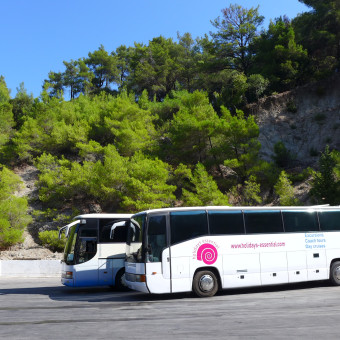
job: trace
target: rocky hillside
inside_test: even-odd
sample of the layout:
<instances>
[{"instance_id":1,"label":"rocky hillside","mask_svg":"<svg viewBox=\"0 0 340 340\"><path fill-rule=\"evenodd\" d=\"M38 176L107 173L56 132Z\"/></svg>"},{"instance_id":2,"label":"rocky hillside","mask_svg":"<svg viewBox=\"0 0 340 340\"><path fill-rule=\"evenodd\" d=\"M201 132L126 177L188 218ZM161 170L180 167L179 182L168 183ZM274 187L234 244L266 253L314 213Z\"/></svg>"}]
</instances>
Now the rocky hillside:
<instances>
[{"instance_id":1,"label":"rocky hillside","mask_svg":"<svg viewBox=\"0 0 340 340\"><path fill-rule=\"evenodd\" d=\"M260 141L262 146L261 153L263 158L267 160L271 160L274 153L273 148L276 142L282 141L290 152L298 165L307 166L315 165L318 159L320 153L328 143L331 149L340 149L340 74L334 76L324 81L300 87L292 91L282 93L261 99L258 103L248 106L247 112L255 115L260 128Z\"/></svg>"}]
</instances>

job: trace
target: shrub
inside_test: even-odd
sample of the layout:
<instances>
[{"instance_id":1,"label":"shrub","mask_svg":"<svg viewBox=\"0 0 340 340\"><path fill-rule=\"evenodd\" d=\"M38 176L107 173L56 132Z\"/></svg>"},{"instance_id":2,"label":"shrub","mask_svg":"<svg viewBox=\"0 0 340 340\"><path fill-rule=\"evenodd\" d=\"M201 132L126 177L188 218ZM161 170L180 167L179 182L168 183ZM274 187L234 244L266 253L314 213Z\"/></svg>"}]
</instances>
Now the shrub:
<instances>
[{"instance_id":1,"label":"shrub","mask_svg":"<svg viewBox=\"0 0 340 340\"><path fill-rule=\"evenodd\" d=\"M191 170L182 165L180 165L176 172L177 175L182 177L190 182L188 189L182 188L182 198L184 205L189 206L219 205L228 205L228 197L221 192L212 176L209 175L204 166L199 162L192 174Z\"/></svg>"},{"instance_id":2,"label":"shrub","mask_svg":"<svg viewBox=\"0 0 340 340\"><path fill-rule=\"evenodd\" d=\"M1 218L0 221L0 249L5 249L12 245L23 241L23 230L21 229L13 229L7 219Z\"/></svg>"},{"instance_id":3,"label":"shrub","mask_svg":"<svg viewBox=\"0 0 340 340\"><path fill-rule=\"evenodd\" d=\"M18 197L14 196L15 191L19 189L21 182L20 178L7 168L3 167L0 171L0 249L5 249L19 242L23 242L23 233L25 228L31 221L31 216L27 214L28 203L26 198Z\"/></svg>"},{"instance_id":4,"label":"shrub","mask_svg":"<svg viewBox=\"0 0 340 340\"><path fill-rule=\"evenodd\" d=\"M258 181L254 175L251 175L248 180L244 181L244 185L239 184L233 187L230 191L230 196L236 205L240 205L249 206L253 205L260 204L262 203L262 199L260 195L261 191L260 184L256 182Z\"/></svg>"},{"instance_id":5,"label":"shrub","mask_svg":"<svg viewBox=\"0 0 340 340\"><path fill-rule=\"evenodd\" d=\"M299 205L299 203L298 199L294 198L294 189L292 185L292 183L289 179L285 171L282 171L278 180L278 181L274 187L276 193L279 197L280 201L280 205L285 206L292 206Z\"/></svg>"},{"instance_id":6,"label":"shrub","mask_svg":"<svg viewBox=\"0 0 340 340\"><path fill-rule=\"evenodd\" d=\"M286 108L288 112L292 113L296 113L298 110L298 109L294 101L292 100L291 100L287 102Z\"/></svg>"},{"instance_id":7,"label":"shrub","mask_svg":"<svg viewBox=\"0 0 340 340\"><path fill-rule=\"evenodd\" d=\"M274 154L273 158L278 167L283 167L283 168L288 166L292 160L293 157L292 156L290 152L286 147L282 141L278 141L274 146L274 150L275 156Z\"/></svg>"},{"instance_id":8,"label":"shrub","mask_svg":"<svg viewBox=\"0 0 340 340\"><path fill-rule=\"evenodd\" d=\"M57 251L62 252L65 246L66 240L65 236L63 233L61 239L58 238L59 231L57 230L50 230L48 231L39 232L39 238L42 243L42 245L52 250L53 251Z\"/></svg>"},{"instance_id":9,"label":"shrub","mask_svg":"<svg viewBox=\"0 0 340 340\"><path fill-rule=\"evenodd\" d=\"M328 146L326 146L325 151L321 155L319 161L319 171L314 173L313 178L311 193L318 203L324 203L334 205L340 204L340 185L339 172L338 174L340 159L339 154L335 151L330 151Z\"/></svg>"}]
</instances>

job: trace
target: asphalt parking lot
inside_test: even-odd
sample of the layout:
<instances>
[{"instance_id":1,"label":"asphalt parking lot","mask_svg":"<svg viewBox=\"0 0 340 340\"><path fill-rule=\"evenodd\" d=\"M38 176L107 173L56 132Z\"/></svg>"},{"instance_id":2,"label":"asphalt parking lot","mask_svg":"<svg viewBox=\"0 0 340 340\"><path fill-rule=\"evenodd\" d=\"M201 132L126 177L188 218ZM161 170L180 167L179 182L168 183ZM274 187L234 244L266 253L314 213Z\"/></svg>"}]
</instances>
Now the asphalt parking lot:
<instances>
[{"instance_id":1,"label":"asphalt parking lot","mask_svg":"<svg viewBox=\"0 0 340 340\"><path fill-rule=\"evenodd\" d=\"M0 278L0 339L162 339L228 339L232 338L275 339L300 338L307 339L338 339L340 331L340 287L332 287L326 282L322 282L274 287L223 291L212 298L197 298L189 294L163 295L149 295L136 292L118 292L106 287L88 288L71 288L62 286L58 278Z\"/></svg>"}]
</instances>

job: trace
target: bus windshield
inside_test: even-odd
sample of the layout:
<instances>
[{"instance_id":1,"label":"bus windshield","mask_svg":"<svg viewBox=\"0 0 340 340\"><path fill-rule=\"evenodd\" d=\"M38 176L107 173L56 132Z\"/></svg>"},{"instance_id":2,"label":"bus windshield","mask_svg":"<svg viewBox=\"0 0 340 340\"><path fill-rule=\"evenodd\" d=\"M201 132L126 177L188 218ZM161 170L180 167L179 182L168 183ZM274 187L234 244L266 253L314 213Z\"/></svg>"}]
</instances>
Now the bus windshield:
<instances>
[{"instance_id":1,"label":"bus windshield","mask_svg":"<svg viewBox=\"0 0 340 340\"><path fill-rule=\"evenodd\" d=\"M130 222L128 230L127 242L126 253L126 262L143 262L142 242L143 232L145 225L146 214L139 214L134 217Z\"/></svg>"},{"instance_id":2,"label":"bus windshield","mask_svg":"<svg viewBox=\"0 0 340 340\"><path fill-rule=\"evenodd\" d=\"M69 229L68 236L65 246L64 253L64 262L67 264L74 264L74 255L75 245L77 233L76 231L78 230L79 226L79 224L75 224L77 225L74 225Z\"/></svg>"},{"instance_id":3,"label":"bus windshield","mask_svg":"<svg viewBox=\"0 0 340 340\"><path fill-rule=\"evenodd\" d=\"M77 264L86 262L93 258L97 251L97 229L93 228L89 228L84 225L76 224L69 229L68 238L65 246L64 255L64 262L69 265Z\"/></svg>"}]
</instances>

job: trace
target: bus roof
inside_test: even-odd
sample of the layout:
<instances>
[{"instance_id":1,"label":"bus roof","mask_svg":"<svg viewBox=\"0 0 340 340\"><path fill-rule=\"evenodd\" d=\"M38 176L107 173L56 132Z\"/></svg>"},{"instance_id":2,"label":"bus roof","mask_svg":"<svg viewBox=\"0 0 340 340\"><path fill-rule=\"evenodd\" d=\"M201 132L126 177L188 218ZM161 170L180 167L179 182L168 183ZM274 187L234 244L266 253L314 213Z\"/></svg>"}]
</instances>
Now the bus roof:
<instances>
[{"instance_id":1,"label":"bus roof","mask_svg":"<svg viewBox=\"0 0 340 340\"><path fill-rule=\"evenodd\" d=\"M307 211L336 210L340 210L340 206L318 205L312 206L263 206L259 207L259 206L255 207L247 206L212 206L190 207L167 208L155 209L147 210L139 212L138 214L143 213L149 214L158 213L170 212L193 211L198 210L221 211L227 211L225 210L234 211L246 210L248 211L252 210L254 211L259 210L263 211L264 210L268 211L273 210L300 210Z\"/></svg>"},{"instance_id":2,"label":"bus roof","mask_svg":"<svg viewBox=\"0 0 340 340\"><path fill-rule=\"evenodd\" d=\"M90 214L84 214L76 216L72 219L79 219L99 219L116 218L122 218L122 219L126 218L130 218L133 214L129 214L113 213L94 213Z\"/></svg>"}]
</instances>

